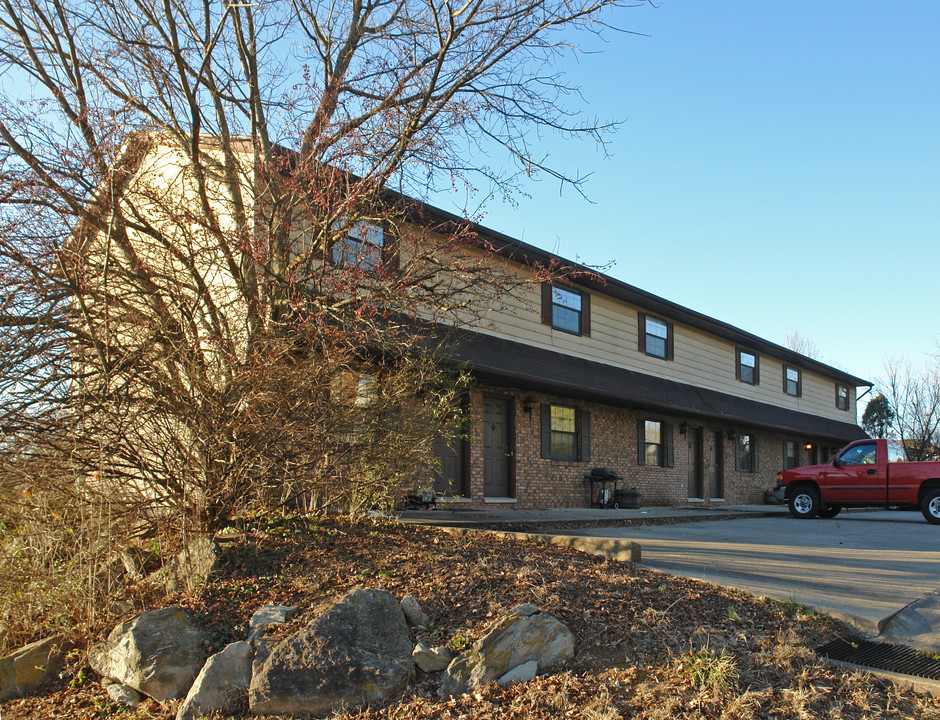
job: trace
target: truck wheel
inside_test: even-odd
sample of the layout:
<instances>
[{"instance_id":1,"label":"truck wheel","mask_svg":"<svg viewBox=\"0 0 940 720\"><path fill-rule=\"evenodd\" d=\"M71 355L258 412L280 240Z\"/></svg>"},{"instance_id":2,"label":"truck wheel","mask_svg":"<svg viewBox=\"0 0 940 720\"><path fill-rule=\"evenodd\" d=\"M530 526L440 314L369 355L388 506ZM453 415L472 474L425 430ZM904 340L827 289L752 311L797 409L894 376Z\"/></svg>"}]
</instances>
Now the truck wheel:
<instances>
[{"instance_id":1,"label":"truck wheel","mask_svg":"<svg viewBox=\"0 0 940 720\"><path fill-rule=\"evenodd\" d=\"M940 524L940 489L931 489L923 497L920 504L921 511L928 523L935 524Z\"/></svg>"},{"instance_id":2,"label":"truck wheel","mask_svg":"<svg viewBox=\"0 0 940 720\"><path fill-rule=\"evenodd\" d=\"M834 505L828 505L819 512L819 516L823 518L832 518L839 514L842 509L841 505L832 504Z\"/></svg>"},{"instance_id":3,"label":"truck wheel","mask_svg":"<svg viewBox=\"0 0 940 720\"><path fill-rule=\"evenodd\" d=\"M820 496L818 490L811 486L805 486L800 488L789 497L788 502L788 508L791 515L796 518L801 519L809 519L815 517L820 511ZM940 521L940 515L937 520Z\"/></svg>"}]
</instances>

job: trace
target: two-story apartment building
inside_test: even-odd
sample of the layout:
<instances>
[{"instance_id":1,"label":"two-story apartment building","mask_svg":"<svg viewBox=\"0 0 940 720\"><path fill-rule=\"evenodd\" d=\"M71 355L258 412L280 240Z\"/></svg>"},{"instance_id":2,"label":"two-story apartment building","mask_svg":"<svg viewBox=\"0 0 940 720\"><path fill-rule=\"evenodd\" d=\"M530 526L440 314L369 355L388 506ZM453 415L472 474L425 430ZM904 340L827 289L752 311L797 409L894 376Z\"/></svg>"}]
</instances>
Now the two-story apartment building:
<instances>
[{"instance_id":1,"label":"two-story apartment building","mask_svg":"<svg viewBox=\"0 0 940 720\"><path fill-rule=\"evenodd\" d=\"M476 382L468 398L469 426L466 441L436 448L442 469L434 488L447 498L474 507L505 503L528 509L586 506L592 499L585 475L595 467L609 467L623 478L620 485L641 490L646 504L759 502L780 469L824 461L846 442L866 436L856 423L856 390L871 383L613 278L584 271L575 282L533 284L528 296L502 307L496 316L463 331L450 356L470 368ZM506 260L523 266L576 268L571 262L480 226L476 232Z\"/></svg>"},{"instance_id":2,"label":"two-story apartment building","mask_svg":"<svg viewBox=\"0 0 940 720\"><path fill-rule=\"evenodd\" d=\"M646 504L758 502L780 469L823 460L848 441L865 436L856 423L856 390L870 383L724 323L481 226L472 227L481 245L494 250L485 260L503 266L507 274L528 280L482 315L472 315L449 338L445 361L467 368L475 379L466 399L468 425L462 441L436 443L440 469L434 487L444 499L464 508L509 503L521 509L587 506L593 498L584 477L593 467L609 467L623 478L622 486L641 489ZM120 326L130 339L151 326L131 321L152 314L151 283L165 284L193 316L191 346L201 350L208 383L225 372L213 370L216 359L238 355L250 322L234 252L247 253L251 244L213 245L213 235L190 216L193 195L184 157L167 144L138 140L124 202L135 201L132 217L149 218L152 238L132 227L127 236L139 244L126 250L129 281L138 292L113 296L131 319ZM368 272L377 267L398 271L409 253L406 235L426 219L429 227L465 226L465 220L406 198L419 209L396 237L367 222L354 223L319 262L326 271L354 263ZM214 191L205 195L205 205L219 204L224 225L237 215L234 201ZM98 238L83 251L100 262L102 279L111 259L103 238ZM301 223L296 223L293 251L309 240ZM538 282L547 267L571 281ZM231 185L250 185L250 162ZM248 215L254 193L245 192L238 211ZM176 256L165 248L177 240L186 252ZM159 329L177 322L168 310ZM107 315L108 304L99 311L88 300L89 312ZM225 336L230 347L205 339ZM151 425L144 424L138 434L145 439ZM141 397L149 397L152 384L143 386ZM184 396L190 377L180 380ZM190 326L175 329L184 338Z\"/></svg>"}]
</instances>

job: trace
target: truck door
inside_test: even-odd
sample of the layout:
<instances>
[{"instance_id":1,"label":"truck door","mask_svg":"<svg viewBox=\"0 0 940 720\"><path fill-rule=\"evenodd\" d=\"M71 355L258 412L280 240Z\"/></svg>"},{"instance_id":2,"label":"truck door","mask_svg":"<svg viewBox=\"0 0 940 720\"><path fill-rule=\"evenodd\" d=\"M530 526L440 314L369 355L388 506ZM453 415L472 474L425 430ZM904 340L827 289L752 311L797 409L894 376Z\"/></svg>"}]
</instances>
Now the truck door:
<instances>
[{"instance_id":1,"label":"truck door","mask_svg":"<svg viewBox=\"0 0 940 720\"><path fill-rule=\"evenodd\" d=\"M831 504L878 504L886 502L886 480L884 474L884 463L877 463L877 444L873 441L852 445L836 457L823 474L821 485L825 501Z\"/></svg>"}]
</instances>

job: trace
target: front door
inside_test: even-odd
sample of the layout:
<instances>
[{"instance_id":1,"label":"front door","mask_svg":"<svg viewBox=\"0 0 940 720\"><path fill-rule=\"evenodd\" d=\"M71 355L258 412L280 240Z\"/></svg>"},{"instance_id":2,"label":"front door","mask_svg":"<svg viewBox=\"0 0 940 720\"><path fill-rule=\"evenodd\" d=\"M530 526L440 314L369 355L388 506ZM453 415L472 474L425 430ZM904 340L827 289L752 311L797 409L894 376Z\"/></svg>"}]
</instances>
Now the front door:
<instances>
[{"instance_id":1,"label":"front door","mask_svg":"<svg viewBox=\"0 0 940 720\"><path fill-rule=\"evenodd\" d=\"M688 472L688 499L704 499L704 469L703 446L703 428L689 428L687 432L688 458L689 467Z\"/></svg>"},{"instance_id":2,"label":"front door","mask_svg":"<svg viewBox=\"0 0 940 720\"><path fill-rule=\"evenodd\" d=\"M509 402L506 398L484 397L483 402L483 448L484 470L484 497L509 497L510 464L511 450L509 428Z\"/></svg>"},{"instance_id":3,"label":"front door","mask_svg":"<svg viewBox=\"0 0 940 720\"><path fill-rule=\"evenodd\" d=\"M435 492L447 496L460 496L465 495L465 476L464 471L465 445L462 439L447 439L439 437L434 440L433 453L438 464L433 473L433 487Z\"/></svg>"},{"instance_id":4,"label":"front door","mask_svg":"<svg viewBox=\"0 0 940 720\"><path fill-rule=\"evenodd\" d=\"M710 496L713 499L724 499L723 454L724 449L723 442L723 435L721 431L713 431L711 434L710 451L711 463Z\"/></svg>"}]
</instances>

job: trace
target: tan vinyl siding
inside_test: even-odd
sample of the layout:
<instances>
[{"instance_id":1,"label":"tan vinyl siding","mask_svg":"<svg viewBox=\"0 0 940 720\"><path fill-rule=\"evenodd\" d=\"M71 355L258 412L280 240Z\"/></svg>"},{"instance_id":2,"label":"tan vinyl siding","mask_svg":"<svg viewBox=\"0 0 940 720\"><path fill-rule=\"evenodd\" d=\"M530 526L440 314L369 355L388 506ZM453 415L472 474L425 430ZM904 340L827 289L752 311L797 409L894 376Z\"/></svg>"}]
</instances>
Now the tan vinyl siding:
<instances>
[{"instance_id":1,"label":"tan vinyl siding","mask_svg":"<svg viewBox=\"0 0 940 720\"><path fill-rule=\"evenodd\" d=\"M750 385L735 378L736 349L741 346L693 328L674 323L674 359L667 361L638 351L637 308L598 293L591 293L591 337L583 337L554 329L541 323L539 287L534 285L523 293L523 298L506 300L502 311L491 313L486 323L476 326L480 331L548 349L764 403L846 422L854 422L855 389L850 387L850 408L846 412L835 407L835 380L802 368L802 397L789 396L783 390L782 376L784 361L756 352L760 362L759 385Z\"/></svg>"}]
</instances>

